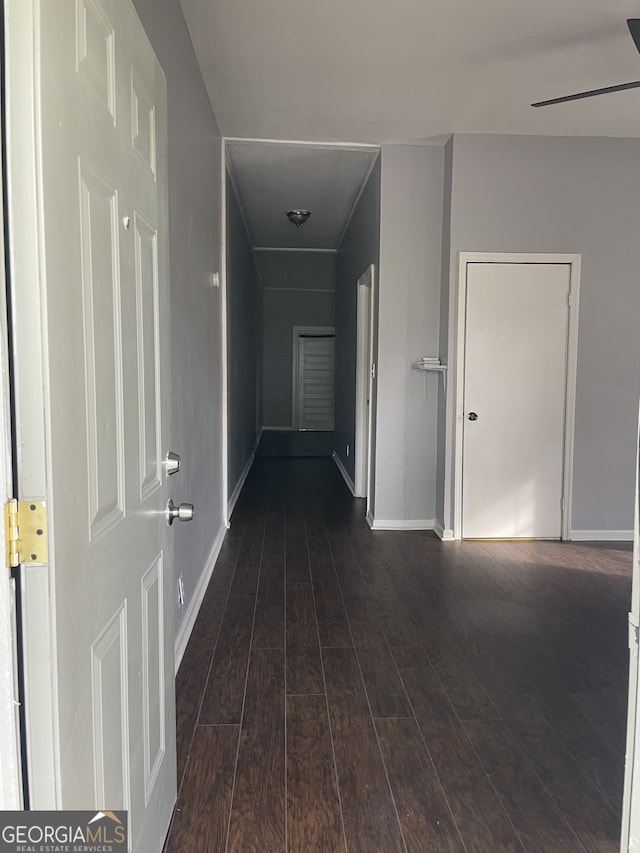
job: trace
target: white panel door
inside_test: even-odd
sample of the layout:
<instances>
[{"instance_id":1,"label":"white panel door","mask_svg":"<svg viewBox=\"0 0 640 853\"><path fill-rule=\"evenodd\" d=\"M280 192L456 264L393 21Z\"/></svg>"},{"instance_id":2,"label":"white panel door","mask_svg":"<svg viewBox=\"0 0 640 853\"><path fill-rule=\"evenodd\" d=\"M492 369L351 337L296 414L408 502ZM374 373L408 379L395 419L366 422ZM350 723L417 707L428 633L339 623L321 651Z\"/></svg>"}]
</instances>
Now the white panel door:
<instances>
[{"instance_id":1,"label":"white panel door","mask_svg":"<svg viewBox=\"0 0 640 853\"><path fill-rule=\"evenodd\" d=\"M468 538L560 538L562 527L563 459L567 368L570 264L469 263L467 267L465 352L464 357L464 411L462 487L462 536Z\"/></svg>"},{"instance_id":2,"label":"white panel door","mask_svg":"<svg viewBox=\"0 0 640 853\"><path fill-rule=\"evenodd\" d=\"M335 387L335 338L333 334L319 335L300 335L298 345L298 430L321 430L332 431L334 427Z\"/></svg>"},{"instance_id":3,"label":"white panel door","mask_svg":"<svg viewBox=\"0 0 640 853\"><path fill-rule=\"evenodd\" d=\"M17 387L20 498L46 498L50 533L49 566L25 566L25 629L29 767L33 808L127 809L134 851L160 851L176 795L173 624L172 541L164 513L169 495L164 460L170 433L166 83L130 0L11 0L9 19L10 88L9 111L11 209L14 232L15 352ZM33 184L36 240L29 241L30 216L23 199ZM28 138L23 107L32 98L37 133ZM30 66L36 98L18 69ZM31 261L37 255L37 276L22 275ZM20 34L31 30L33 54Z\"/></svg>"}]
</instances>

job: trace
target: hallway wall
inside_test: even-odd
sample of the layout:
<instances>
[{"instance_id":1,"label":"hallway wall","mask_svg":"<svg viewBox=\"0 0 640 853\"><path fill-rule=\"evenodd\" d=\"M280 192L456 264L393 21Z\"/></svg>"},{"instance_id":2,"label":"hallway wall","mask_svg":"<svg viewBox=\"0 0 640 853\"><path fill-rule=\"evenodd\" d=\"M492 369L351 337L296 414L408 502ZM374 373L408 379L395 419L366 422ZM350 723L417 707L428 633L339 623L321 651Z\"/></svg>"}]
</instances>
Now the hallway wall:
<instances>
[{"instance_id":1,"label":"hallway wall","mask_svg":"<svg viewBox=\"0 0 640 853\"><path fill-rule=\"evenodd\" d=\"M238 201L230 178L227 172L226 193L226 258L228 382L228 500L233 504L255 451L258 433L261 422L260 401L260 385L262 349L262 314L261 293L251 245L248 238Z\"/></svg>"},{"instance_id":2,"label":"hallway wall","mask_svg":"<svg viewBox=\"0 0 640 853\"><path fill-rule=\"evenodd\" d=\"M375 266L375 274L378 275L380 242L380 158L378 158L354 211L349 225L340 244L336 260L336 296L335 311L336 347L336 377L340 378L336 384L335 453L353 482L355 472L354 465L356 367L357 281L372 262ZM375 447L375 424L373 438ZM349 445L349 456L346 450Z\"/></svg>"},{"instance_id":3,"label":"hallway wall","mask_svg":"<svg viewBox=\"0 0 640 853\"><path fill-rule=\"evenodd\" d=\"M384 526L388 523L411 527L432 527L436 512L437 424L438 400L442 390L442 378L437 374L413 370L412 366L421 356L437 356L439 343L443 201L444 185L444 148L438 145L406 146L382 146L381 161L381 192L378 351L378 392L375 493L375 526Z\"/></svg>"},{"instance_id":4,"label":"hallway wall","mask_svg":"<svg viewBox=\"0 0 640 853\"><path fill-rule=\"evenodd\" d=\"M176 607L176 646L179 657L206 582L213 566L224 531L222 389L222 332L221 290L210 288L210 275L221 269L221 201L222 143L178 0L134 0L135 6L167 78L168 118L169 191L173 420L171 448L182 456L182 472L172 480L174 501L191 501L195 506L195 519L190 525L174 525L175 577L182 575L185 587L185 607Z\"/></svg>"},{"instance_id":5,"label":"hallway wall","mask_svg":"<svg viewBox=\"0 0 640 853\"><path fill-rule=\"evenodd\" d=\"M335 295L335 254L330 252L296 251L255 251L254 255L261 279L263 306L263 358L262 362L263 422L265 427L292 427L292 383L293 325L333 326L335 319L334 301Z\"/></svg>"}]
</instances>

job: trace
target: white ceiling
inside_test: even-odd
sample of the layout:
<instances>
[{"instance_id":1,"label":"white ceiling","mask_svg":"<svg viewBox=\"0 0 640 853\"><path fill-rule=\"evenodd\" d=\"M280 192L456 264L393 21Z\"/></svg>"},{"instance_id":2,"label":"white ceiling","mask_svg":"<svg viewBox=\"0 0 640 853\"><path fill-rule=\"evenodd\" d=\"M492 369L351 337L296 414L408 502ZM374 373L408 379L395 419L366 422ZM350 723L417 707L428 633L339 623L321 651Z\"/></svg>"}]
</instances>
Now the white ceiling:
<instances>
[{"instance_id":1,"label":"white ceiling","mask_svg":"<svg viewBox=\"0 0 640 853\"><path fill-rule=\"evenodd\" d=\"M258 247L325 249L337 248L349 216L378 153L376 148L339 148L313 145L271 144L243 141L228 141L227 156L234 184L252 245ZM309 220L298 228L289 222L285 214L289 209L307 209L312 212Z\"/></svg>"},{"instance_id":2,"label":"white ceiling","mask_svg":"<svg viewBox=\"0 0 640 853\"><path fill-rule=\"evenodd\" d=\"M300 140L366 142L409 142L453 132L628 136L640 136L640 89L539 109L529 107L532 101L640 79L640 59L627 30L625 18L640 16L640 3L626 0L402 0L181 0L212 104L223 136Z\"/></svg>"}]
</instances>

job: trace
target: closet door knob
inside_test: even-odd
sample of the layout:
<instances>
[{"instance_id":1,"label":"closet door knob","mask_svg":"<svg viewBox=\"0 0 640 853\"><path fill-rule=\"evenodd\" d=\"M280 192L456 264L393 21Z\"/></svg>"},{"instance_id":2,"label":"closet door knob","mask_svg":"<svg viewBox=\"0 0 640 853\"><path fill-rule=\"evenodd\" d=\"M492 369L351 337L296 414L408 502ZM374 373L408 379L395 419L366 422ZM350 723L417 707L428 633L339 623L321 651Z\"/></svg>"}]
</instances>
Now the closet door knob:
<instances>
[{"instance_id":1,"label":"closet door knob","mask_svg":"<svg viewBox=\"0 0 640 853\"><path fill-rule=\"evenodd\" d=\"M193 504L187 503L182 503L178 505L175 505L172 499L169 499L166 512L167 522L170 527L176 519L183 522L192 521L194 516L194 509Z\"/></svg>"}]
</instances>

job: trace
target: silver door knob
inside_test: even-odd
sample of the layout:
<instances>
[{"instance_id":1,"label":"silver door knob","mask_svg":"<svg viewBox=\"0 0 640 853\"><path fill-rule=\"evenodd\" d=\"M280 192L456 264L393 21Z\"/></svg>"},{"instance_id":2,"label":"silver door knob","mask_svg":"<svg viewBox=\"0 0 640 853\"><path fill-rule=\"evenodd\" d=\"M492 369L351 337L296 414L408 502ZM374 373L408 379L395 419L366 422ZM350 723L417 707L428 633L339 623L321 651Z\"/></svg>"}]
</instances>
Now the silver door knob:
<instances>
[{"instance_id":1,"label":"silver door knob","mask_svg":"<svg viewBox=\"0 0 640 853\"><path fill-rule=\"evenodd\" d=\"M478 420L478 416L479 417L477 413L472 411L467 416L470 421L474 421Z\"/></svg>"},{"instance_id":2,"label":"silver door knob","mask_svg":"<svg viewBox=\"0 0 640 853\"><path fill-rule=\"evenodd\" d=\"M172 475L178 473L180 470L181 462L180 455L172 451L168 451L166 455L164 462L166 469L167 475Z\"/></svg>"},{"instance_id":3,"label":"silver door knob","mask_svg":"<svg viewBox=\"0 0 640 853\"><path fill-rule=\"evenodd\" d=\"M194 514L194 509L193 504L187 503L182 503L178 505L175 505L172 499L169 499L166 512L167 522L170 526L172 525L174 520L182 521L185 522L193 520Z\"/></svg>"}]
</instances>

